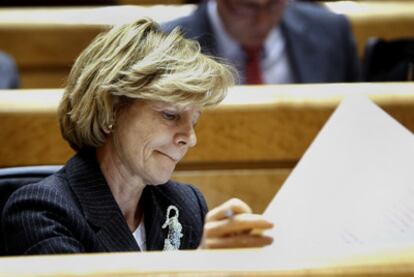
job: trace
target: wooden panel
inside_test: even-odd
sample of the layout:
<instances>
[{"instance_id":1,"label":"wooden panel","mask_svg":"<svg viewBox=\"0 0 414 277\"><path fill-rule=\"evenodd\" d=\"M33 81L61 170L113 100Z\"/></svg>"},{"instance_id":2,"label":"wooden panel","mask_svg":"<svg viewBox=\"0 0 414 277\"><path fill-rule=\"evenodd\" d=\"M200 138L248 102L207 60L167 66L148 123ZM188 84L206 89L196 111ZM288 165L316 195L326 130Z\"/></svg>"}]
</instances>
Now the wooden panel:
<instances>
[{"instance_id":1,"label":"wooden panel","mask_svg":"<svg viewBox=\"0 0 414 277\"><path fill-rule=\"evenodd\" d=\"M265 250L257 249L207 250L122 253L55 255L30 256L22 257L8 257L0 259L0 277L13 277L34 276L41 277L58 276L73 277L77 276L104 277L120 276L124 277L143 276L155 276L164 277L168 276L181 277L199 276L204 277L259 276L300 277L368 277L372 276L381 277L406 277L414 275L414 249L407 246L405 249L393 250L365 253L335 260L335 256L322 258L314 257L308 259L288 258L282 255L275 256Z\"/></svg>"},{"instance_id":2,"label":"wooden panel","mask_svg":"<svg viewBox=\"0 0 414 277\"><path fill-rule=\"evenodd\" d=\"M331 2L326 2L325 5L331 10L337 13L344 14L349 18L356 41L360 57L363 57L364 50L366 43L370 37L376 37L386 39L392 39L408 37L414 37L414 1L361 1L357 2L349 1L336 1Z\"/></svg>"},{"instance_id":3,"label":"wooden panel","mask_svg":"<svg viewBox=\"0 0 414 277\"><path fill-rule=\"evenodd\" d=\"M184 183L196 185L201 191L207 200L209 208L215 207L229 199L235 197L241 199L250 205L253 211L257 213L262 213L265 209L271 200L276 194L290 173L291 169L235 169L231 170L208 170L186 171L178 171L174 174L172 179Z\"/></svg>"},{"instance_id":4,"label":"wooden panel","mask_svg":"<svg viewBox=\"0 0 414 277\"><path fill-rule=\"evenodd\" d=\"M70 67L75 59L97 34L113 25L132 21L145 16L151 17L158 22L164 22L178 17L187 15L197 7L193 5L187 5L121 6L99 7L79 7L43 8L0 8L0 33L1 49L12 55L16 60L22 75L22 88L56 87L55 83L61 85L62 77ZM345 1L338 2L323 2L328 8L337 13L343 14L349 18L356 38L359 53L362 58L364 47L369 37L373 36L387 39L414 36L414 1L399 2L391 1L371 1L367 2ZM57 72L49 76L38 72ZM36 73L37 73L37 80L33 77Z\"/></svg>"},{"instance_id":5,"label":"wooden panel","mask_svg":"<svg viewBox=\"0 0 414 277\"><path fill-rule=\"evenodd\" d=\"M393 116L410 129L414 130L414 83L364 84L356 84L302 85L246 86L233 88L223 103L218 108L205 110L197 126L198 145L192 149L179 165L172 179L186 183L196 184L204 194L211 208L232 197L237 197L249 203L255 212L262 212L284 181L343 96L355 94L367 94L383 107ZM51 164L63 164L73 153L65 141L61 138L55 113L62 94L61 88L54 90L32 90L0 91L0 167L26 165Z\"/></svg>"},{"instance_id":6,"label":"wooden panel","mask_svg":"<svg viewBox=\"0 0 414 277\"><path fill-rule=\"evenodd\" d=\"M18 114L6 115L1 115L1 123L5 128L1 132L0 144L1 148L0 153L2 162L0 166L33 165L62 164L74 153L67 144L61 137L56 117L49 114L36 113L36 114L27 113L23 116ZM5 126L13 126L8 128Z\"/></svg>"},{"instance_id":7,"label":"wooden panel","mask_svg":"<svg viewBox=\"0 0 414 277\"><path fill-rule=\"evenodd\" d=\"M63 87L64 82L70 71L70 69L77 57L96 35L105 30L104 26L86 26L80 25L75 28L69 25L50 25L38 24L40 25L28 26L18 25L11 28L5 27L0 25L0 33L1 49L12 55L16 59L21 77L21 87L28 88Z\"/></svg>"},{"instance_id":8,"label":"wooden panel","mask_svg":"<svg viewBox=\"0 0 414 277\"><path fill-rule=\"evenodd\" d=\"M31 8L0 8L0 49L8 53L15 58L20 71L22 88L52 88L61 87L74 61L86 46L100 33L113 25L135 20L144 16L152 17L159 22L172 19L178 16L186 14L192 10L195 6L187 5L182 7L176 6L156 6L127 6L93 7Z\"/></svg>"},{"instance_id":9,"label":"wooden panel","mask_svg":"<svg viewBox=\"0 0 414 277\"><path fill-rule=\"evenodd\" d=\"M233 88L219 108L205 110L198 125L199 144L190 152L172 178L185 183L195 183L206 196L209 206L213 207L231 197L238 197L249 203L255 212L261 212L275 194L318 131L342 98L349 95L366 94L411 130L414 130L414 83L362 83L356 84L298 85L242 86ZM55 256L0 259L0 276L104 276L306 276L412 276L414 272L414 251L387 252L385 256L374 255L367 257L353 255L343 260L317 260L313 261L267 260L268 253L252 252L238 256L240 252L215 252L203 251L170 253L136 253L130 254ZM33 90L0 91L0 166L62 163L73 153L60 137L55 112L62 93L61 89L51 90ZM213 268L206 262L212 259L212 255L238 263L225 263L226 267ZM255 263L241 263L236 257L249 261L254 259Z\"/></svg>"},{"instance_id":10,"label":"wooden panel","mask_svg":"<svg viewBox=\"0 0 414 277\"><path fill-rule=\"evenodd\" d=\"M21 24L15 25L7 25L0 25L0 32L1 46L2 50L7 52L16 58L18 65L24 69L34 68L43 66L47 68L52 68L58 66L65 66L70 68L77 57L96 35L109 27L91 25L91 26L80 24L76 25L58 24L43 24L25 25Z\"/></svg>"},{"instance_id":11,"label":"wooden panel","mask_svg":"<svg viewBox=\"0 0 414 277\"><path fill-rule=\"evenodd\" d=\"M67 66L56 66L48 68L42 67L20 67L19 69L21 74L20 79L21 87L32 88L64 88L66 80L71 68Z\"/></svg>"},{"instance_id":12,"label":"wooden panel","mask_svg":"<svg viewBox=\"0 0 414 277\"><path fill-rule=\"evenodd\" d=\"M414 83L402 83L372 84L287 85L234 87L219 108L205 110L197 126L198 143L177 167L181 170L190 169L277 168L292 168L302 155L344 95L367 94L410 130L414 130ZM62 92L58 90L0 91L0 121L2 125L0 139L0 166L40 164L61 164L72 154L65 142L61 139L57 126L55 112ZM47 156L43 151L47 149Z\"/></svg>"},{"instance_id":13,"label":"wooden panel","mask_svg":"<svg viewBox=\"0 0 414 277\"><path fill-rule=\"evenodd\" d=\"M251 86L244 86L235 88L217 109L205 111L199 122L197 131L198 137L198 145L189 152L183 163L190 162L196 163L200 161L229 162L238 162L261 163L262 168L266 164L270 167L291 167L291 162L297 162L342 98L347 95L360 94L367 94L410 130L414 130L414 116L413 103L414 84L381 83L375 84L362 83L356 84L297 85Z\"/></svg>"},{"instance_id":14,"label":"wooden panel","mask_svg":"<svg viewBox=\"0 0 414 277\"><path fill-rule=\"evenodd\" d=\"M74 153L60 135L56 114L57 107L62 95L62 90L34 90L28 91L22 90L0 91L0 122L2 127L0 131L0 167L26 165L62 164Z\"/></svg>"}]
</instances>

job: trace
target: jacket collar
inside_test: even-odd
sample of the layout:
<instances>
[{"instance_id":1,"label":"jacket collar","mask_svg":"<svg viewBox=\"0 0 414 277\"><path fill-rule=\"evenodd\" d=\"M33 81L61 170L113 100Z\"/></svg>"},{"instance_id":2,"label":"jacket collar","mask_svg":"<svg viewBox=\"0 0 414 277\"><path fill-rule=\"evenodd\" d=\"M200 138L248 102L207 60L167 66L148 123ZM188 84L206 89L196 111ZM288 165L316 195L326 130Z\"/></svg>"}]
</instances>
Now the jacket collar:
<instances>
[{"instance_id":1,"label":"jacket collar","mask_svg":"<svg viewBox=\"0 0 414 277\"><path fill-rule=\"evenodd\" d=\"M286 41L286 45L290 62L294 76L295 82L300 83L308 83L313 81L311 80L319 79L315 75L319 74L318 70L314 68L320 68L321 59L319 55L316 54L321 52L318 48L320 44L317 36L312 36L313 31L309 30L311 24L307 24L307 21L302 18L303 16L296 6L300 5L296 3L290 3L286 8L284 12L281 24L281 29Z\"/></svg>"},{"instance_id":2,"label":"jacket collar","mask_svg":"<svg viewBox=\"0 0 414 277\"><path fill-rule=\"evenodd\" d=\"M192 230L191 223L188 219L190 218L188 213L192 213L180 205L176 199L174 199L174 192L171 190L172 182L169 182L163 185L153 186L148 186L144 189L142 206L143 206L145 213L145 223L147 238L147 250L162 250L164 247L164 242L168 234L168 228L162 229L161 226L166 222L167 210L170 205L174 205L180 212L179 221L182 226L182 232L183 236L181 240L181 244L180 249L197 247L197 245L193 245L192 236Z\"/></svg>"},{"instance_id":3,"label":"jacket collar","mask_svg":"<svg viewBox=\"0 0 414 277\"><path fill-rule=\"evenodd\" d=\"M218 56L217 42L214 35L213 29L208 16L207 7L207 3L205 2L198 6L194 13L190 15L191 19L188 21L193 23L191 29L187 30L189 37L195 37L199 42L201 46L203 52L214 56Z\"/></svg>"},{"instance_id":4,"label":"jacket collar","mask_svg":"<svg viewBox=\"0 0 414 277\"><path fill-rule=\"evenodd\" d=\"M138 246L110 190L96 160L95 149L86 149L81 151L77 154L67 163L66 168L67 175L69 179L69 184L77 197L83 211L86 219L94 228L102 243L108 251L128 251L139 250Z\"/></svg>"},{"instance_id":5,"label":"jacket collar","mask_svg":"<svg viewBox=\"0 0 414 277\"><path fill-rule=\"evenodd\" d=\"M96 154L94 149L87 149L81 151L68 161L66 168L70 186L76 195L87 220L95 229L98 236L107 250L112 252L117 251L139 251L139 248L109 188L96 160ZM179 210L181 215L179 218L183 228L183 237L181 241L181 248L197 247L192 245L191 233L192 234L191 222L187 222L188 215L186 210L178 204L176 200L164 191L172 187L170 182L166 184L158 186L146 186L140 200L144 213L146 237L146 245L148 250L162 250L164 246L164 240L167 236L169 230L160 228L165 222L167 207L174 204Z\"/></svg>"}]
</instances>

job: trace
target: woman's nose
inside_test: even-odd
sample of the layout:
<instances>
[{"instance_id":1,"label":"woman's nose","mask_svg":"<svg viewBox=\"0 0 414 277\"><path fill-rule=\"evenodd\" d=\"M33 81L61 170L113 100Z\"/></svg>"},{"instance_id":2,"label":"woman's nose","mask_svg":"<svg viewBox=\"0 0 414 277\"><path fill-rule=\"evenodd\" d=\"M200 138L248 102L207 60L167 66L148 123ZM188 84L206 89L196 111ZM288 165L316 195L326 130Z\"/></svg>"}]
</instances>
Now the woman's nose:
<instances>
[{"instance_id":1,"label":"woman's nose","mask_svg":"<svg viewBox=\"0 0 414 277\"><path fill-rule=\"evenodd\" d=\"M176 144L180 145L184 145L188 147L193 147L197 144L197 139L194 127L191 121L190 123L182 124L182 125L179 131L176 136L175 140Z\"/></svg>"}]
</instances>

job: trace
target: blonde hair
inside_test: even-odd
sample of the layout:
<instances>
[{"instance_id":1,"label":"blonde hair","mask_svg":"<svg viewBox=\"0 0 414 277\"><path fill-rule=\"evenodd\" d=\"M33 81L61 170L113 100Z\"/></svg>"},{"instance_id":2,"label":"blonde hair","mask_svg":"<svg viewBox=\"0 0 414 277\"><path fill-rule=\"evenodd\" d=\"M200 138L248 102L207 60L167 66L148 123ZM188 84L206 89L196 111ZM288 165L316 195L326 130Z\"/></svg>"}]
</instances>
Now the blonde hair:
<instances>
[{"instance_id":1,"label":"blonde hair","mask_svg":"<svg viewBox=\"0 0 414 277\"><path fill-rule=\"evenodd\" d=\"M67 140L73 149L79 150L85 147L98 147L103 144L110 130L110 126L116 123L116 110L122 107L122 99L138 99L163 101L180 105L187 105L196 104L204 107L218 104L225 96L228 87L234 84L234 69L201 53L199 43L183 38L178 29L174 29L170 34L163 33L155 22L149 19L142 19L133 23L114 28L105 33L98 36L81 54L76 61L71 71L58 112L60 126L63 137Z\"/></svg>"}]
</instances>

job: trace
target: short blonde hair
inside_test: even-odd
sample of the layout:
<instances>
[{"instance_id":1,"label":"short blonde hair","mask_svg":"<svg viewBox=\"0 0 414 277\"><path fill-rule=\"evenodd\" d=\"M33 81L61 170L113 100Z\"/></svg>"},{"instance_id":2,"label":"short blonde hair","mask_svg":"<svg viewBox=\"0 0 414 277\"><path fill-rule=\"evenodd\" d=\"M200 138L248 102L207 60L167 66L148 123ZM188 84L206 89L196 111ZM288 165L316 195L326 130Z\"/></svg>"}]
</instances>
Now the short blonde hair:
<instances>
[{"instance_id":1,"label":"short blonde hair","mask_svg":"<svg viewBox=\"0 0 414 277\"><path fill-rule=\"evenodd\" d=\"M121 105L122 99L138 99L163 101L180 105L196 104L203 107L217 104L222 101L229 86L234 84L234 69L201 53L199 43L183 38L178 29L173 30L170 34L166 34L161 31L159 25L150 19L142 19L133 23L114 28L105 33L98 36L81 54L76 61L71 71L58 112L60 126L63 137L67 140L73 149L79 150L85 147L98 147L103 144L112 125L116 123L116 111Z\"/></svg>"}]
</instances>

